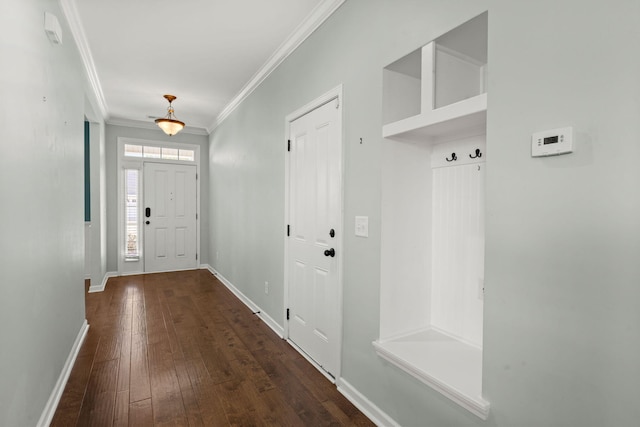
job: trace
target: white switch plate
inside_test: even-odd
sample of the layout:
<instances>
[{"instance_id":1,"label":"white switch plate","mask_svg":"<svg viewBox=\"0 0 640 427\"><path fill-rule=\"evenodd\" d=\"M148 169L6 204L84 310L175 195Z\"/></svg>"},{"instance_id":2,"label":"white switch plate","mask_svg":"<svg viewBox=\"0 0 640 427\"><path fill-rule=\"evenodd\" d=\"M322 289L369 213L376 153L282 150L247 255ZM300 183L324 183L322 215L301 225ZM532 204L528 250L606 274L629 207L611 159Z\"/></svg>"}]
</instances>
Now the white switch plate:
<instances>
[{"instance_id":1,"label":"white switch plate","mask_svg":"<svg viewBox=\"0 0 640 427\"><path fill-rule=\"evenodd\" d=\"M570 153L573 151L573 127L566 127L564 128L555 129L534 133L532 136L532 149L531 153L532 157L549 156Z\"/></svg>"},{"instance_id":2,"label":"white switch plate","mask_svg":"<svg viewBox=\"0 0 640 427\"><path fill-rule=\"evenodd\" d=\"M355 235L361 237L368 237L368 217L366 216L356 216L355 219Z\"/></svg>"}]
</instances>

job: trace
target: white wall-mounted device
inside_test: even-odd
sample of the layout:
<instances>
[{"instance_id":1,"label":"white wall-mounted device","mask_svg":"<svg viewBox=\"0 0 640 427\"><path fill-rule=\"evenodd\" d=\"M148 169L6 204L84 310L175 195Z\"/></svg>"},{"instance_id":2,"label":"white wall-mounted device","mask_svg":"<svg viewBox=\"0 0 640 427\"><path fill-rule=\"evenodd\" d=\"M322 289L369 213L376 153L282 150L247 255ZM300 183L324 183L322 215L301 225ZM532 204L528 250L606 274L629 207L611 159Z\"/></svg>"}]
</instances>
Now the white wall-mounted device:
<instances>
[{"instance_id":1,"label":"white wall-mounted device","mask_svg":"<svg viewBox=\"0 0 640 427\"><path fill-rule=\"evenodd\" d=\"M368 216L356 216L355 219L355 235L361 237L368 237Z\"/></svg>"},{"instance_id":2,"label":"white wall-mounted device","mask_svg":"<svg viewBox=\"0 0 640 427\"><path fill-rule=\"evenodd\" d=\"M44 27L46 33L51 42L55 44L62 44L62 32L61 27L58 20L56 16L49 12L45 12L45 16Z\"/></svg>"},{"instance_id":3,"label":"white wall-mounted device","mask_svg":"<svg viewBox=\"0 0 640 427\"><path fill-rule=\"evenodd\" d=\"M555 129L534 133L532 136L532 149L531 153L532 157L549 156L571 153L573 150L573 127L566 127L564 128Z\"/></svg>"}]
</instances>

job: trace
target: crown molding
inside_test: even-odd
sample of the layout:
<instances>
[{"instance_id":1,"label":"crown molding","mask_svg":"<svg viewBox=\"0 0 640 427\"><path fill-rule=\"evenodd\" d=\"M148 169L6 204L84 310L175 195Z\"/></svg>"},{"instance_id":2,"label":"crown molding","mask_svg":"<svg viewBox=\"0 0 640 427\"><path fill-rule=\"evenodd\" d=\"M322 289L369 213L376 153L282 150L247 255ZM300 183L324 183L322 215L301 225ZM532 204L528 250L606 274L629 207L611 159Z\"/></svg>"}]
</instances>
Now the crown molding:
<instances>
[{"instance_id":1,"label":"crown molding","mask_svg":"<svg viewBox=\"0 0 640 427\"><path fill-rule=\"evenodd\" d=\"M89 45L86 36L80 17L75 0L59 0L62 9L77 47L81 56L91 88L94 94L103 119L106 120L108 117L108 110L106 102Z\"/></svg>"},{"instance_id":2,"label":"crown molding","mask_svg":"<svg viewBox=\"0 0 640 427\"><path fill-rule=\"evenodd\" d=\"M256 88L327 19L347 0L325 0L320 3L314 9L307 17L276 50L264 64L226 106L206 130L210 133L224 121Z\"/></svg>"},{"instance_id":3,"label":"crown molding","mask_svg":"<svg viewBox=\"0 0 640 427\"><path fill-rule=\"evenodd\" d=\"M160 130L157 125L153 122L142 121L138 120L134 120L123 118L109 118L105 123L109 125L119 126L130 127L153 130ZM207 136L209 135L209 132L204 128L189 126L185 126L181 132L182 133Z\"/></svg>"}]
</instances>

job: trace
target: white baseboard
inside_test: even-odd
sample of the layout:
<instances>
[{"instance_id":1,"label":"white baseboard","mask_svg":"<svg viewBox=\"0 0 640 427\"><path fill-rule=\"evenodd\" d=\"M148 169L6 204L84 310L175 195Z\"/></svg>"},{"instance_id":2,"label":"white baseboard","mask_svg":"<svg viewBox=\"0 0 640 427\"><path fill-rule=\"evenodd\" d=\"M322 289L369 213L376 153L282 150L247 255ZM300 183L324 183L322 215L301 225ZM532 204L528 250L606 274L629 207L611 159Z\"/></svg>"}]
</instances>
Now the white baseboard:
<instances>
[{"instance_id":1,"label":"white baseboard","mask_svg":"<svg viewBox=\"0 0 640 427\"><path fill-rule=\"evenodd\" d=\"M202 264L201 268L209 270L220 281L241 301L267 325L282 339L284 336L284 328L277 323L274 319L264 312L249 298L238 289L228 280L224 276L217 272L214 268L207 264Z\"/></svg>"},{"instance_id":2,"label":"white baseboard","mask_svg":"<svg viewBox=\"0 0 640 427\"><path fill-rule=\"evenodd\" d=\"M343 378L340 378L337 382L337 389L342 394L375 424L380 427L400 427L400 425L387 414L367 398Z\"/></svg>"},{"instance_id":3,"label":"white baseboard","mask_svg":"<svg viewBox=\"0 0 640 427\"><path fill-rule=\"evenodd\" d=\"M342 394L355 406L373 422L380 427L401 427L393 419L368 399L343 378L341 378L335 381L338 391ZM255 313L257 313L261 320L267 324L280 338L284 338L284 329L273 319L265 313L261 311L259 307L239 290L227 279L208 264L202 264L199 268L208 270L220 281L240 300ZM309 359L302 351L301 353L313 364L319 368L312 359ZM295 348L297 348L293 343L289 343ZM325 372L321 369L319 369L321 373ZM332 378L326 377L333 382Z\"/></svg>"},{"instance_id":4,"label":"white baseboard","mask_svg":"<svg viewBox=\"0 0 640 427\"><path fill-rule=\"evenodd\" d=\"M280 338L284 338L284 328L278 324L275 320L266 313L262 311L259 312L258 315L262 321L274 331Z\"/></svg>"},{"instance_id":5,"label":"white baseboard","mask_svg":"<svg viewBox=\"0 0 640 427\"><path fill-rule=\"evenodd\" d=\"M87 320L85 319L75 340L68 357L57 381L48 400L37 424L37 427L46 427L50 425L71 372L82 344L87 334L89 327Z\"/></svg>"},{"instance_id":6,"label":"white baseboard","mask_svg":"<svg viewBox=\"0 0 640 427\"><path fill-rule=\"evenodd\" d=\"M109 278L112 277L117 277L119 273L115 272L107 272L103 278L101 283L98 285L91 284L88 291L90 293L98 292L102 292L105 290L106 284Z\"/></svg>"}]
</instances>

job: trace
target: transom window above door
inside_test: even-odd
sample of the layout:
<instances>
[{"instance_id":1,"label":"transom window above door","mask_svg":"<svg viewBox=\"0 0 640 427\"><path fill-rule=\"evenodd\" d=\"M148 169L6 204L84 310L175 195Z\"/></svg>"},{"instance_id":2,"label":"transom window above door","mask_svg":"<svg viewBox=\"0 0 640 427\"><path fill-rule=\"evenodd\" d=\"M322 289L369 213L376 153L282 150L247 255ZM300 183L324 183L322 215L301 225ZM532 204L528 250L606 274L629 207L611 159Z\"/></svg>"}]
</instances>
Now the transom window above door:
<instances>
[{"instance_id":1,"label":"transom window above door","mask_svg":"<svg viewBox=\"0 0 640 427\"><path fill-rule=\"evenodd\" d=\"M195 162L195 151L191 149L183 149L153 146L144 145L124 144L124 157L131 157L155 159L172 160Z\"/></svg>"}]
</instances>

